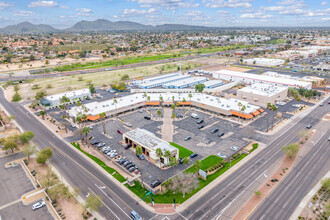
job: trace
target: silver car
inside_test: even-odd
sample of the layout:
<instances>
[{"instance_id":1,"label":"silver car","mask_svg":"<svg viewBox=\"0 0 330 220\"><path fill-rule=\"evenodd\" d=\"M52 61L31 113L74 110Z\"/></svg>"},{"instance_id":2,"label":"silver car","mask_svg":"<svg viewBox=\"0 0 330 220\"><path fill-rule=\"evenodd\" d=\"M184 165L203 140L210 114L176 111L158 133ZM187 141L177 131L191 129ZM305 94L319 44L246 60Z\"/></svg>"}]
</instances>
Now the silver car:
<instances>
[{"instance_id":1,"label":"silver car","mask_svg":"<svg viewBox=\"0 0 330 220\"><path fill-rule=\"evenodd\" d=\"M32 210L34 211L45 206L47 204L43 201L39 201L41 202L38 202L32 205Z\"/></svg>"},{"instance_id":2,"label":"silver car","mask_svg":"<svg viewBox=\"0 0 330 220\"><path fill-rule=\"evenodd\" d=\"M230 149L234 151L237 151L238 149L239 148L235 146L231 146Z\"/></svg>"}]
</instances>

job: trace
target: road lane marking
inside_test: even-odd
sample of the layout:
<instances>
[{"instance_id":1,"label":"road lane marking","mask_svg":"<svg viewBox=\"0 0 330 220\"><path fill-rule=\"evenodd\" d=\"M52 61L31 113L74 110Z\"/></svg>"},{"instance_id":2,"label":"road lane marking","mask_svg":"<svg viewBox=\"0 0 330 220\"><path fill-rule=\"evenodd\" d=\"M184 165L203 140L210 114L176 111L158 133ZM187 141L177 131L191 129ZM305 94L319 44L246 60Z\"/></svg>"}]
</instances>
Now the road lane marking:
<instances>
[{"instance_id":1,"label":"road lane marking","mask_svg":"<svg viewBox=\"0 0 330 220\"><path fill-rule=\"evenodd\" d=\"M221 216L231 204L235 201L236 201L237 198L241 196L241 194L242 194L252 185L262 176L268 171L266 170L261 174L252 182L240 193L222 210L217 217L215 216L212 220L216 219L217 220L221 217Z\"/></svg>"},{"instance_id":2,"label":"road lane marking","mask_svg":"<svg viewBox=\"0 0 330 220\"><path fill-rule=\"evenodd\" d=\"M100 191L109 199L123 212L126 216L130 218L130 217L118 204L105 193L101 188L102 187L100 187L95 184L96 187L99 188Z\"/></svg>"},{"instance_id":3,"label":"road lane marking","mask_svg":"<svg viewBox=\"0 0 330 220\"><path fill-rule=\"evenodd\" d=\"M106 205L102 200L98 198L106 208L108 208L115 217L119 220L121 219ZM97 196L97 194L95 194L93 190L91 190L88 186L88 188L93 194Z\"/></svg>"},{"instance_id":4,"label":"road lane marking","mask_svg":"<svg viewBox=\"0 0 330 220\"><path fill-rule=\"evenodd\" d=\"M182 215L183 214L178 213L180 216L186 220L189 220L187 218Z\"/></svg>"}]
</instances>

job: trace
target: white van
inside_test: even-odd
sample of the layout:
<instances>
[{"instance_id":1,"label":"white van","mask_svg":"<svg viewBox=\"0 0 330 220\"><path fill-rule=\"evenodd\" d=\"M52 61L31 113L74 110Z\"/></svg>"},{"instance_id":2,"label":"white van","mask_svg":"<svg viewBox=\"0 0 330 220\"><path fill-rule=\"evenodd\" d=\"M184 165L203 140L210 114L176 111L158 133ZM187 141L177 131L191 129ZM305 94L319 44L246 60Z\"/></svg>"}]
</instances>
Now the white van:
<instances>
[{"instance_id":1,"label":"white van","mask_svg":"<svg viewBox=\"0 0 330 220\"><path fill-rule=\"evenodd\" d=\"M199 116L197 114L193 113L191 115L192 118L199 119Z\"/></svg>"}]
</instances>

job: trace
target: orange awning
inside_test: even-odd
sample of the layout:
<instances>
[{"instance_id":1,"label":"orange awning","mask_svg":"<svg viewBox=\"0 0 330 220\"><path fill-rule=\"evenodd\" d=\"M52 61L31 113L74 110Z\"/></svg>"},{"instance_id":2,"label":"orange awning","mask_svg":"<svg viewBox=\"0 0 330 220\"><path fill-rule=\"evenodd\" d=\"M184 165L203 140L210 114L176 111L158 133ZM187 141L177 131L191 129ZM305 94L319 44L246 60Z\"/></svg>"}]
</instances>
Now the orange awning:
<instances>
[{"instance_id":1,"label":"orange awning","mask_svg":"<svg viewBox=\"0 0 330 220\"><path fill-rule=\"evenodd\" d=\"M265 111L263 109L259 109L259 110L261 113Z\"/></svg>"},{"instance_id":2,"label":"orange awning","mask_svg":"<svg viewBox=\"0 0 330 220\"><path fill-rule=\"evenodd\" d=\"M176 102L180 105L191 105L191 102Z\"/></svg>"},{"instance_id":3,"label":"orange awning","mask_svg":"<svg viewBox=\"0 0 330 220\"><path fill-rule=\"evenodd\" d=\"M255 111L254 113L253 111L253 115L256 116L261 113L259 111Z\"/></svg>"},{"instance_id":4,"label":"orange awning","mask_svg":"<svg viewBox=\"0 0 330 220\"><path fill-rule=\"evenodd\" d=\"M251 114L247 115L244 115L243 118L249 119L253 118L253 115Z\"/></svg>"},{"instance_id":5,"label":"orange awning","mask_svg":"<svg viewBox=\"0 0 330 220\"><path fill-rule=\"evenodd\" d=\"M87 115L87 120L91 120L92 121L99 119L100 119L99 115L94 116L90 115L88 117Z\"/></svg>"},{"instance_id":6,"label":"orange awning","mask_svg":"<svg viewBox=\"0 0 330 220\"><path fill-rule=\"evenodd\" d=\"M160 102L146 102L146 105L160 105Z\"/></svg>"},{"instance_id":7,"label":"orange awning","mask_svg":"<svg viewBox=\"0 0 330 220\"><path fill-rule=\"evenodd\" d=\"M231 114L242 118L249 119L253 118L253 115L252 114L246 115L245 114L233 111L230 111Z\"/></svg>"}]
</instances>

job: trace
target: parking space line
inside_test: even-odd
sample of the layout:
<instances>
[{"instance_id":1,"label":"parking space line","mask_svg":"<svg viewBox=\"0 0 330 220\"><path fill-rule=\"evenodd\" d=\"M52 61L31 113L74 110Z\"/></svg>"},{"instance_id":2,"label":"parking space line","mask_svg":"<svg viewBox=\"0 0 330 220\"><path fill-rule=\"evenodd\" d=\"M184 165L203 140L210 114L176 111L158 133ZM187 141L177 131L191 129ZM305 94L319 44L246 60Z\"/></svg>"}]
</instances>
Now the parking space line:
<instances>
[{"instance_id":1,"label":"parking space line","mask_svg":"<svg viewBox=\"0 0 330 220\"><path fill-rule=\"evenodd\" d=\"M121 219L106 205L101 199L99 199L105 207L109 209L114 216L119 220ZM88 187L89 190L95 195L97 195L93 192L95 191L93 191Z\"/></svg>"},{"instance_id":2,"label":"parking space line","mask_svg":"<svg viewBox=\"0 0 330 220\"><path fill-rule=\"evenodd\" d=\"M17 199L17 200L11 202L4 205L0 207L0 210L4 209L8 207L17 203L21 202L21 199Z\"/></svg>"},{"instance_id":3,"label":"parking space line","mask_svg":"<svg viewBox=\"0 0 330 220\"><path fill-rule=\"evenodd\" d=\"M209 125L208 125L201 129L202 130L204 130L220 122L218 121L217 121L213 123Z\"/></svg>"}]
</instances>

